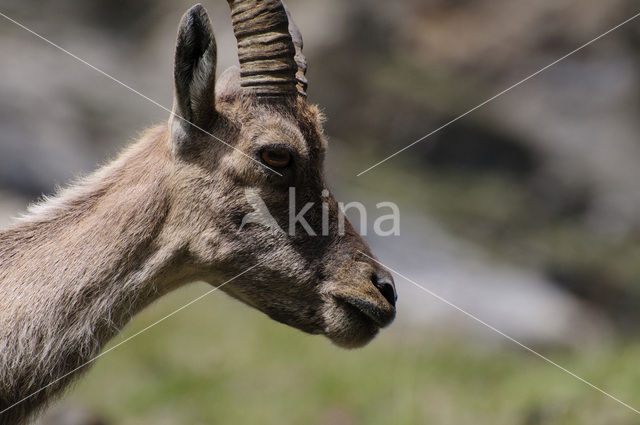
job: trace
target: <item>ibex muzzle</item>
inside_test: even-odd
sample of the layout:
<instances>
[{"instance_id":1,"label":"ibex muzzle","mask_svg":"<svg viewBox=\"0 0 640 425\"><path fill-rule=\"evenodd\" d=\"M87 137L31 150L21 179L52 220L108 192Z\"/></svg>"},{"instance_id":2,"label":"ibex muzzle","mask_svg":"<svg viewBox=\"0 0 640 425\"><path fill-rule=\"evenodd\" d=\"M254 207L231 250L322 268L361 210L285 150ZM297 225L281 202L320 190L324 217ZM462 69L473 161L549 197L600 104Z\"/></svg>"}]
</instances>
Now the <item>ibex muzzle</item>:
<instances>
[{"instance_id":1,"label":"ibex muzzle","mask_svg":"<svg viewBox=\"0 0 640 425\"><path fill-rule=\"evenodd\" d=\"M221 274L231 276L262 260L267 262L222 288L225 292L264 312L274 319L310 333L324 334L340 346L357 347L366 343L394 318L396 294L391 276L372 260L370 249L349 224L344 232L338 232L338 204L328 193L322 171L326 145L322 129L322 117L317 108L307 103L306 61L302 53L302 38L286 7L278 0L229 1L241 68L227 69L215 84L216 45L207 14L202 6L196 5L185 14L180 25L175 58L175 89L174 116L170 119L171 139L181 189L181 209L191 212L179 226L187 230L192 261L206 274L199 277L211 282L219 282ZM238 231L243 216L251 211L243 193L248 187L257 192L281 227L286 228L289 215L289 189L295 188L297 207L312 202L315 206L304 215L311 227L320 228L322 202L329 207L329 232L312 236L302 229L294 235L273 232L257 224L248 224Z\"/></svg>"}]
</instances>

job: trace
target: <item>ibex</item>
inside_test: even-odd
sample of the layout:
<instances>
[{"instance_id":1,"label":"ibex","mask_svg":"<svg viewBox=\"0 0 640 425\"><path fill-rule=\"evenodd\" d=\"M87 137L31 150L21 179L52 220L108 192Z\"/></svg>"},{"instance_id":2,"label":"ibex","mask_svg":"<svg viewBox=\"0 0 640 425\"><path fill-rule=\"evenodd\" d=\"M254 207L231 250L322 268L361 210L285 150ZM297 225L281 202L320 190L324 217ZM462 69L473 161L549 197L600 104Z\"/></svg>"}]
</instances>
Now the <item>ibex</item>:
<instances>
[{"instance_id":1,"label":"ibex","mask_svg":"<svg viewBox=\"0 0 640 425\"><path fill-rule=\"evenodd\" d=\"M280 0L229 0L241 67L227 69L216 82L216 45L206 10L197 4L181 19L175 51L173 112L167 123L150 130L112 162L75 185L34 207L10 228L0 233L0 412L0 424L23 423L70 383L81 371L74 370L98 354L103 346L140 310L167 292L193 281L206 281L215 286L236 276L221 289L229 295L261 311L273 319L312 334L323 334L340 347L358 347L365 344L394 319L396 295L392 277L372 260L374 254L349 224L344 232L337 232L338 205L326 188L322 170L326 146L320 111L306 101L305 61L300 34ZM329 233L313 237L306 232L287 233L269 231L254 223L239 229L243 216L251 211L244 194L247 187L258 192L279 224L289 220L289 187L296 188L296 204L315 202L304 218L313 226L320 226L323 204L329 211Z\"/></svg>"}]
</instances>

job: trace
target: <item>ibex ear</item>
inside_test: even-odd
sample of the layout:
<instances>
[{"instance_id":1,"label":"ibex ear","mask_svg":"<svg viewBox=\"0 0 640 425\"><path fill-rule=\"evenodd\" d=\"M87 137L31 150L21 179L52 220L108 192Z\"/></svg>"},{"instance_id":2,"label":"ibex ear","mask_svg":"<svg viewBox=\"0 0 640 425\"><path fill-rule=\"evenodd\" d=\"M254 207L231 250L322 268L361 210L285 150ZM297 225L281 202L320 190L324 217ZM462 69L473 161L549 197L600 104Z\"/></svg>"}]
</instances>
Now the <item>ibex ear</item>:
<instances>
[{"instance_id":1,"label":"ibex ear","mask_svg":"<svg viewBox=\"0 0 640 425\"><path fill-rule=\"evenodd\" d=\"M182 128L187 135L199 131L194 125L205 130L210 129L216 117L215 102L215 82L217 51L215 40L206 10L198 3L185 13L180 22L175 53L174 76L174 101L172 121L172 127Z\"/></svg>"}]
</instances>

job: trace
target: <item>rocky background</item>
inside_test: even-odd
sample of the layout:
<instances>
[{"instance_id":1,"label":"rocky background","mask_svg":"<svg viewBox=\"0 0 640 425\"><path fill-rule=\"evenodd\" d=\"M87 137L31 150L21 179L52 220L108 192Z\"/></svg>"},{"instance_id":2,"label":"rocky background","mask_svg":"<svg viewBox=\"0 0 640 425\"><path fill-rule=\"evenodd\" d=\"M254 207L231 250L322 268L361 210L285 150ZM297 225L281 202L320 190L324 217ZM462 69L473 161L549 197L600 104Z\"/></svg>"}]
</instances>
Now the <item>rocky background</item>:
<instances>
[{"instance_id":1,"label":"rocky background","mask_svg":"<svg viewBox=\"0 0 640 425\"><path fill-rule=\"evenodd\" d=\"M628 23L379 166L357 177L361 171L473 108L639 12L637 3L630 0L479 1L405 0L392 2L379 0L325 1L290 0L290 8L305 38L305 53L309 62L310 100L321 105L328 118L327 131L331 138L327 172L340 199L365 201L375 210L375 202L394 201L401 207L401 235L388 238L368 237L380 259L388 265L519 340L537 347L582 348L635 339L640 319L640 20ZM166 112L0 17L0 199L0 225L6 225L26 204L104 163L147 126L167 119ZM176 25L182 12L192 4L182 1L91 1L65 0L44 3L2 0L0 11L169 108L172 101L171 65ZM490 345L503 339L398 277L400 297L398 327L419 337L425 333L455 335L466 343ZM222 1L204 3L212 18L220 52L219 72L237 61L227 6Z\"/></svg>"}]
</instances>

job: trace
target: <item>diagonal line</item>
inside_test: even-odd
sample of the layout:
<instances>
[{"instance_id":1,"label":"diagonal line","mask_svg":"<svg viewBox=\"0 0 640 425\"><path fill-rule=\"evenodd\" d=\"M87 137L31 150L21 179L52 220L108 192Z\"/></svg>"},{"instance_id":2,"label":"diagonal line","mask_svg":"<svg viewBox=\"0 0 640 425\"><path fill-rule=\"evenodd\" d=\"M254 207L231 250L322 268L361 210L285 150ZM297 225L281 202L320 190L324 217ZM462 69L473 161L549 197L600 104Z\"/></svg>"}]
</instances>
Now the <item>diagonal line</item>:
<instances>
[{"instance_id":1,"label":"diagonal line","mask_svg":"<svg viewBox=\"0 0 640 425\"><path fill-rule=\"evenodd\" d=\"M281 174L268 166L255 159L216 136L181 116L173 112L173 111L121 81L109 74L86 61L55 43L46 38L17 21L0 12L1 16L59 50L75 59L99 73L116 83L120 85L167 112L186 123L215 139L226 146L238 152L254 162L280 176Z\"/></svg>"},{"instance_id":2,"label":"diagonal line","mask_svg":"<svg viewBox=\"0 0 640 425\"><path fill-rule=\"evenodd\" d=\"M495 332L514 343L573 377L620 404L640 415L640 411L636 409L595 385L562 366L508 335L491 325L456 305L404 275L363 252L358 251L363 255L374 261L391 272L396 274L423 291L436 298L470 318Z\"/></svg>"},{"instance_id":3,"label":"diagonal line","mask_svg":"<svg viewBox=\"0 0 640 425\"><path fill-rule=\"evenodd\" d=\"M231 278L214 288L201 295L184 305L141 330L123 340L119 343L97 355L69 372L57 378L46 385L6 408L0 412L1 415L49 387L54 384L92 363L103 356L135 338L145 332L190 306L218 290L227 284L255 268L267 262L267 260L263 260Z\"/></svg>"},{"instance_id":4,"label":"diagonal line","mask_svg":"<svg viewBox=\"0 0 640 425\"><path fill-rule=\"evenodd\" d=\"M577 48L525 78L488 99L459 116L453 119L436 129L425 135L373 165L357 174L358 177L366 173L376 167L401 153L429 137L482 107L499 97L522 84L560 62L621 27L640 16L640 12Z\"/></svg>"}]
</instances>

